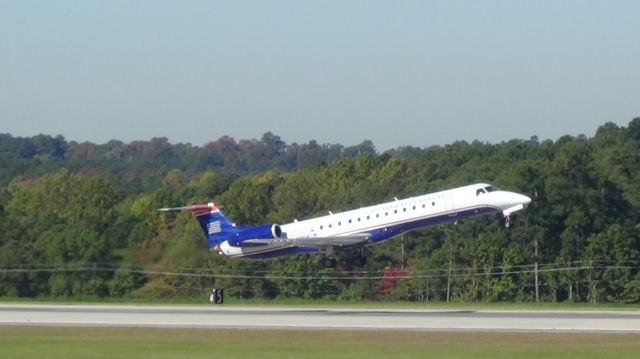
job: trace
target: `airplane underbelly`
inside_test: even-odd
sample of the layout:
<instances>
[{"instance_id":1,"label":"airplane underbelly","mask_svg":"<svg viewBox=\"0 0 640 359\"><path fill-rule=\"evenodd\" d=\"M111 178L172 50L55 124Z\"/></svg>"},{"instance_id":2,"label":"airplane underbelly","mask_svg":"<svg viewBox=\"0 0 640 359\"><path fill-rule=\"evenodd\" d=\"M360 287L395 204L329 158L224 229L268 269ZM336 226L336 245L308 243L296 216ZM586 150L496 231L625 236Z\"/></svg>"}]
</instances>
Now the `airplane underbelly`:
<instances>
[{"instance_id":1,"label":"airplane underbelly","mask_svg":"<svg viewBox=\"0 0 640 359\"><path fill-rule=\"evenodd\" d=\"M228 244L228 242L223 242L220 246L220 254L232 257L252 259L268 259L290 254L303 253L308 253L319 252L318 248L295 246L262 246L240 247L235 247Z\"/></svg>"}]
</instances>

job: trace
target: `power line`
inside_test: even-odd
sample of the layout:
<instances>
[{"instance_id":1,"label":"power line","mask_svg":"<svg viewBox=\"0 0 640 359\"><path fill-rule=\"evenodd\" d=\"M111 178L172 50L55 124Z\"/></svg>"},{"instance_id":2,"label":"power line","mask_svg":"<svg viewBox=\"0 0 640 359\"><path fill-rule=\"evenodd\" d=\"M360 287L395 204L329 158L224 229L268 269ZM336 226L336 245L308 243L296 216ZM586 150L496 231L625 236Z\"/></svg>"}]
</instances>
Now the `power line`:
<instances>
[{"instance_id":1,"label":"power line","mask_svg":"<svg viewBox=\"0 0 640 359\"><path fill-rule=\"evenodd\" d=\"M531 274L535 272L535 269L503 270L512 266L495 267L479 272L473 268L452 268L450 274L447 269L422 270L396 274L386 274L380 271L368 272L356 272L362 275L354 275L354 272L341 272L345 275L323 275L313 274L291 275L279 275L277 271L270 271L259 274L245 274L238 271L230 273L213 273L207 268L196 270L191 268L187 271L182 268L159 270L147 270L134 267L123 267L117 268L109 264L98 263L94 265L62 266L52 266L46 267L42 266L24 267L0 266L0 273L62 273L85 272L102 272L140 274L151 276L170 276L203 278L244 279L293 280L354 280L409 279L425 279L479 277ZM574 272L584 270L618 270L622 269L631 270L640 269L640 265L620 265L612 264L606 265L607 262L594 262L589 265L557 267L556 263L540 265L537 271L541 273ZM519 268L533 268L535 265L520 265Z\"/></svg>"}]
</instances>

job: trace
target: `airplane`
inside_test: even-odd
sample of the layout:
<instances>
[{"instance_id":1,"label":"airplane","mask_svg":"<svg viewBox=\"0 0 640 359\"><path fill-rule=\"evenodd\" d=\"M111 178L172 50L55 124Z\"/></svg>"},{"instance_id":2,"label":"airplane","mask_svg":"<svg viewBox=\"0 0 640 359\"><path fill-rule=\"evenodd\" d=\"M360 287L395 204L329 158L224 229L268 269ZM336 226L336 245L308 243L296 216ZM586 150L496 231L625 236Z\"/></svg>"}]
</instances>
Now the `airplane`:
<instances>
[{"instance_id":1,"label":"airplane","mask_svg":"<svg viewBox=\"0 0 640 359\"><path fill-rule=\"evenodd\" d=\"M255 226L239 226L227 219L216 204L211 203L159 209L159 211L186 211L195 215L206 238L210 250L226 256L253 259L267 259L291 254L306 253L323 253L330 259L336 248L347 250L357 249L389 239L415 229L465 218L493 213L501 213L505 219L505 226L509 226L511 215L526 208L532 200L528 197L514 192L504 191L484 182L434 193L392 201L347 211L299 221L281 225L272 223Z\"/></svg>"}]
</instances>

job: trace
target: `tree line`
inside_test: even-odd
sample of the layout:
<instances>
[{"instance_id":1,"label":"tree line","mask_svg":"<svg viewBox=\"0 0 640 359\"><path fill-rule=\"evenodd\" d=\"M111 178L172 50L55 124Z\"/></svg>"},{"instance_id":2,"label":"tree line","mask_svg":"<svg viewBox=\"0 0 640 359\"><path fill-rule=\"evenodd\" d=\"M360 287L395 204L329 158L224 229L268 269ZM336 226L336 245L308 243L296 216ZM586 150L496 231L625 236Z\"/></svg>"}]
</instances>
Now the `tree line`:
<instances>
[{"instance_id":1,"label":"tree line","mask_svg":"<svg viewBox=\"0 0 640 359\"><path fill-rule=\"evenodd\" d=\"M226 136L202 146L172 144L163 138L127 143L112 141L106 144L80 143L46 135L23 138L0 134L0 296L87 296L144 297L199 296L213 287L225 287L228 295L246 298L302 297L307 298L491 301L496 300L602 302L640 302L640 117L623 127L609 122L601 126L593 137L567 135L556 140L517 139L496 144L460 141L445 146L403 147L380 153L369 140L350 147L334 144L286 144L280 137L268 132L260 139L236 141ZM338 253L336 268L326 268L320 255L298 255L265 261L229 259L209 252L197 222L187 214L158 213L157 208L210 201L220 204L228 218L245 225L269 222L282 223L399 198L416 195L481 181L532 196L531 206L517 216L515 225L506 229L498 216L487 216L422 229L365 249L368 260L364 266L354 266L354 253ZM401 274L389 288L389 271L402 267Z\"/></svg>"}]
</instances>

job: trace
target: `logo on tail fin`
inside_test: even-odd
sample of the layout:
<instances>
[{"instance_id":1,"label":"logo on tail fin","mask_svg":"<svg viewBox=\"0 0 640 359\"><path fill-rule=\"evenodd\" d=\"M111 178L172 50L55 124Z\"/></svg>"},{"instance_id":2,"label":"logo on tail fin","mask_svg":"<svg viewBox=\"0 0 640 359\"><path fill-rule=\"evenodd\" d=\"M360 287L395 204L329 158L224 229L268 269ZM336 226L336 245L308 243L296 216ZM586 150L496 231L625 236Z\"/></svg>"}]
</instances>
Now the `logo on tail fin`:
<instances>
[{"instance_id":1,"label":"logo on tail fin","mask_svg":"<svg viewBox=\"0 0 640 359\"><path fill-rule=\"evenodd\" d=\"M222 232L221 224L220 221L213 221L215 222L210 222L208 225L209 229L208 230L208 234L210 235Z\"/></svg>"}]
</instances>

